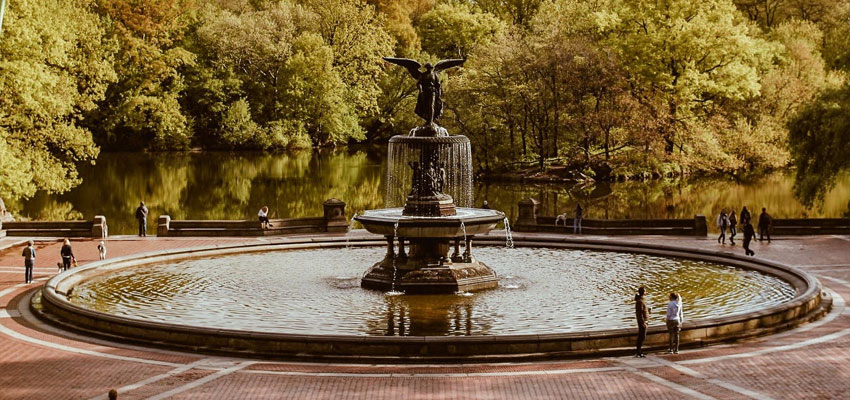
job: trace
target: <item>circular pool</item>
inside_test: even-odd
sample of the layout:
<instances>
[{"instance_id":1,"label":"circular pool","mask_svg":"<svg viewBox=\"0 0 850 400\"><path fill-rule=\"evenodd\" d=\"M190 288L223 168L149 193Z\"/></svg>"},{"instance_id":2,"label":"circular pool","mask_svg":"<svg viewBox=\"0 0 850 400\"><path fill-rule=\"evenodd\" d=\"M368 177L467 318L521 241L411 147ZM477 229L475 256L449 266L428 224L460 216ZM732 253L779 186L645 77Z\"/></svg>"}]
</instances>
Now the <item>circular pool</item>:
<instances>
[{"instance_id":1,"label":"circular pool","mask_svg":"<svg viewBox=\"0 0 850 400\"><path fill-rule=\"evenodd\" d=\"M654 323L663 323L666 295L675 290L685 298L685 316L690 320L723 317L750 312L786 302L797 294L793 286L780 278L760 272L710 262L627 253L563 249L486 247L475 250L479 259L488 261L501 274L498 289L448 295L390 295L360 288L360 275L373 260L381 257L386 249L378 247L259 252L165 262L100 275L76 285L68 299L75 305L114 315L172 324L262 332L308 334L441 336L446 335L504 335L575 332L633 327L634 321L633 297L637 287L646 286Z\"/></svg>"},{"instance_id":2,"label":"circular pool","mask_svg":"<svg viewBox=\"0 0 850 400\"><path fill-rule=\"evenodd\" d=\"M505 237L492 235L478 237L476 255L501 274L498 289L446 295L391 295L359 288L359 279L366 266L383 253L383 239L375 236L279 238L265 243L225 245L158 251L92 263L52 277L32 300L32 309L44 320L84 333L152 345L253 356L352 361L428 362L446 360L512 360L627 353L633 349L635 337L633 298L636 287L646 285L653 310L645 348L663 348L668 340L663 315L668 292L680 292L685 300L685 321L681 335L683 348L779 332L819 318L829 311L831 300L814 277L791 266L725 252L614 240L514 234L517 249L504 249Z\"/></svg>"}]
</instances>

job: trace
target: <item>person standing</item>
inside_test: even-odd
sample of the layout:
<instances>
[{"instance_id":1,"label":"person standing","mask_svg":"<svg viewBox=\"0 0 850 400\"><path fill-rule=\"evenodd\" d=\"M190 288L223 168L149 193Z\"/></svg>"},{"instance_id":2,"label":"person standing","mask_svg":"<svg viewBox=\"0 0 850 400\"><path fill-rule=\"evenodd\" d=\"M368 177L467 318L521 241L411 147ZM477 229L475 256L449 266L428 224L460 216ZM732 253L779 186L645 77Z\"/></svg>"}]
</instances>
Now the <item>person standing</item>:
<instances>
[{"instance_id":1,"label":"person standing","mask_svg":"<svg viewBox=\"0 0 850 400\"><path fill-rule=\"evenodd\" d=\"M750 222L751 221L747 221L744 226L743 231L744 238L743 242L743 246L745 250L745 254L749 256L754 256L755 253L749 247L751 242L755 237L755 232L754 228Z\"/></svg>"},{"instance_id":2,"label":"person standing","mask_svg":"<svg viewBox=\"0 0 850 400\"><path fill-rule=\"evenodd\" d=\"M28 240L28 246L23 250L22 255L24 257L25 265L25 283L31 283L33 279L33 268L36 256L36 252L33 240Z\"/></svg>"},{"instance_id":3,"label":"person standing","mask_svg":"<svg viewBox=\"0 0 850 400\"><path fill-rule=\"evenodd\" d=\"M574 234L581 234L581 226L583 215L583 210L580 204L577 203L575 210L574 227Z\"/></svg>"},{"instance_id":4,"label":"person standing","mask_svg":"<svg viewBox=\"0 0 850 400\"><path fill-rule=\"evenodd\" d=\"M751 222L751 215L749 211L746 206L743 206L741 211L740 214L740 222L742 225L746 225L747 223Z\"/></svg>"},{"instance_id":5,"label":"person standing","mask_svg":"<svg viewBox=\"0 0 850 400\"><path fill-rule=\"evenodd\" d=\"M138 222L138 236L142 237L146 237L146 219L148 214L148 210L144 203L145 202L140 202L140 204L137 208L135 212L135 217Z\"/></svg>"},{"instance_id":6,"label":"person standing","mask_svg":"<svg viewBox=\"0 0 850 400\"><path fill-rule=\"evenodd\" d=\"M734 240L735 235L736 237L737 231L737 225L738 221L736 215L735 210L732 210L729 215L728 219L729 223L729 231L730 235L729 237L731 245L735 245Z\"/></svg>"},{"instance_id":7,"label":"person standing","mask_svg":"<svg viewBox=\"0 0 850 400\"><path fill-rule=\"evenodd\" d=\"M645 287L640 287L635 297L635 309L638 327L638 335L636 345L636 353L635 357L643 358L646 356L642 351L642 346L646 338L646 335L649 317L651 309L646 306L645 299Z\"/></svg>"},{"instance_id":8,"label":"person standing","mask_svg":"<svg viewBox=\"0 0 850 400\"><path fill-rule=\"evenodd\" d=\"M104 241L100 241L100 242L97 247L97 249L99 253L99 259L102 260L106 259L107 251Z\"/></svg>"},{"instance_id":9,"label":"person standing","mask_svg":"<svg viewBox=\"0 0 850 400\"><path fill-rule=\"evenodd\" d=\"M763 208L761 213L759 217L758 225L759 231L759 240L761 243L766 235L769 244L771 241L770 234L770 230L772 227L772 219L770 215L766 212L766 208Z\"/></svg>"},{"instance_id":10,"label":"person standing","mask_svg":"<svg viewBox=\"0 0 850 400\"><path fill-rule=\"evenodd\" d=\"M717 225L720 230L720 235L717 240L718 243L722 243L725 244L726 232L728 225L728 218L725 210L721 210L721 211L717 219Z\"/></svg>"},{"instance_id":11,"label":"person standing","mask_svg":"<svg viewBox=\"0 0 850 400\"><path fill-rule=\"evenodd\" d=\"M490 209L490 207L487 200L484 200L481 208L484 209Z\"/></svg>"},{"instance_id":12,"label":"person standing","mask_svg":"<svg viewBox=\"0 0 850 400\"><path fill-rule=\"evenodd\" d=\"M60 254L62 261L63 268L61 270L66 271L71 268L72 262L76 262L71 245L69 239L65 239L64 243L60 250Z\"/></svg>"},{"instance_id":13,"label":"person standing","mask_svg":"<svg viewBox=\"0 0 850 400\"><path fill-rule=\"evenodd\" d=\"M268 216L268 206L264 206L259 210L258 215L258 219L261 224L261 228L265 229L273 226L270 223Z\"/></svg>"},{"instance_id":14,"label":"person standing","mask_svg":"<svg viewBox=\"0 0 850 400\"><path fill-rule=\"evenodd\" d=\"M669 343L668 354L678 354L679 342L679 334L681 330L681 325L683 321L682 302L681 297L676 293L670 293L669 300L666 311L666 322L669 338Z\"/></svg>"}]
</instances>

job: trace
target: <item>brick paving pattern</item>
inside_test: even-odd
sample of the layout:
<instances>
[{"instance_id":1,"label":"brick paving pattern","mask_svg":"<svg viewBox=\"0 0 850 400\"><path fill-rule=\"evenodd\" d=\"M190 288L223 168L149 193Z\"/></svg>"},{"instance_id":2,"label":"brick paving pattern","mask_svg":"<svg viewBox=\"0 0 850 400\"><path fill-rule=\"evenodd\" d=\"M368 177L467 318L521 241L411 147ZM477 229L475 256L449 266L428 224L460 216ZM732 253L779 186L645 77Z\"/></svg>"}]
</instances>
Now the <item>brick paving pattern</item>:
<instances>
[{"instance_id":1,"label":"brick paving pattern","mask_svg":"<svg viewBox=\"0 0 850 400\"><path fill-rule=\"evenodd\" d=\"M42 323L27 310L29 298L34 289L56 273L60 242L56 240L39 240L34 284L24 285L20 238L0 238L0 255L0 399L80 399L103 398L110 388L119 388L120 399L202 398L206 399L269 398L306 399L500 399L504 398L675 399L687 398L750 399L806 399L847 398L850 387L850 308L845 308L844 300L850 301L850 236L822 236L783 239L753 246L757 256L801 267L816 275L836 297L834 310L823 320L791 331L738 343L684 351L679 355L654 354L644 360L629 357L539 362L443 365L397 365L333 364L255 360L186 353L141 347L82 336ZM256 244L258 239L230 238L142 238L120 237L107 241L110 258L158 250L247 242ZM722 246L706 238L628 237L626 241L659 242L742 254L741 246ZM96 240L76 240L71 243L81 265L97 259Z\"/></svg>"}]
</instances>

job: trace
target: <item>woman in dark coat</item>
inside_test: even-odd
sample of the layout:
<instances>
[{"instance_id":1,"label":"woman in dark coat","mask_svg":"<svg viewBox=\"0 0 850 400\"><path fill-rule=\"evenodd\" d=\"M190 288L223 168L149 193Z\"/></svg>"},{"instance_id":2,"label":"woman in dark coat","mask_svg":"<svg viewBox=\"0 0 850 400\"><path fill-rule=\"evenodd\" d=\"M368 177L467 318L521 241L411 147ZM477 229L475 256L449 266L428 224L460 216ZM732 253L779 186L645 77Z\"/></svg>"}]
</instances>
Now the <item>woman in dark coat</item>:
<instances>
[{"instance_id":1,"label":"woman in dark coat","mask_svg":"<svg viewBox=\"0 0 850 400\"><path fill-rule=\"evenodd\" d=\"M60 253L62 260L63 271L67 270L71 268L72 262L76 262L73 252L69 239L65 239L63 246L61 248Z\"/></svg>"}]
</instances>

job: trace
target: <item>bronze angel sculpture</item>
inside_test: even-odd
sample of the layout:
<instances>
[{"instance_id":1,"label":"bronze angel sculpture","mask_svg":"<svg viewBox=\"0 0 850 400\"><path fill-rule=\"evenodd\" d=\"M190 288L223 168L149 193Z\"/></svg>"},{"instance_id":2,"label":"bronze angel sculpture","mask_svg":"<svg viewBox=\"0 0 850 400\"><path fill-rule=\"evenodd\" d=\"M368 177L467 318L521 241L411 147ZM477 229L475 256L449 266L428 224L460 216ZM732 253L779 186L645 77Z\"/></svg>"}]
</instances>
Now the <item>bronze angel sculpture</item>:
<instances>
[{"instance_id":1,"label":"bronze angel sculpture","mask_svg":"<svg viewBox=\"0 0 850 400\"><path fill-rule=\"evenodd\" d=\"M415 114L425 120L425 127L435 129L435 120L440 118L442 114L443 104L441 98L441 86L438 72L461 65L466 61L462 59L452 59L442 60L433 65L430 63L425 63L425 71L419 71L422 66L419 62L411 59L401 58L383 57L386 61L406 68L413 78L417 80L417 87L419 92L415 109Z\"/></svg>"}]
</instances>

